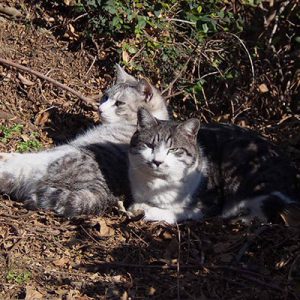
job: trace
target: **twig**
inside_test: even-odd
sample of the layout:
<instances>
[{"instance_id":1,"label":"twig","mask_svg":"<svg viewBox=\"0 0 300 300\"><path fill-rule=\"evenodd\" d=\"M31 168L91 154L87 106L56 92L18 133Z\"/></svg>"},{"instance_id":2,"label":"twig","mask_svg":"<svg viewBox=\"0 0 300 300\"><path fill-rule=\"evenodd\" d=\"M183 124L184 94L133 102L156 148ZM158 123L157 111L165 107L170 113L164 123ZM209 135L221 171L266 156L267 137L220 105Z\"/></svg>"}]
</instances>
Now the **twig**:
<instances>
[{"instance_id":1,"label":"twig","mask_svg":"<svg viewBox=\"0 0 300 300\"><path fill-rule=\"evenodd\" d=\"M275 18L275 22L271 33L270 36L268 43L270 46L272 43L272 41L274 36L276 32L278 27L279 19L280 16L283 12L287 6L290 2L291 1L285 1L285 3L284 1L280 7L278 14L276 14Z\"/></svg>"},{"instance_id":2,"label":"twig","mask_svg":"<svg viewBox=\"0 0 300 300\"><path fill-rule=\"evenodd\" d=\"M263 275L258 273L252 272L248 270L244 269L240 269L228 266L225 266L217 265L215 266L207 267L207 269L213 269L218 270L218 269L231 271L239 273L239 276L242 277L248 281L251 281L262 286L268 287L280 292L283 292L283 289L277 285L270 283L268 283L257 278L258 275L263 276L266 280L267 278ZM295 294L289 291L287 292L292 295L293 295L295 299L300 299ZM268 279L271 281L272 281L272 279Z\"/></svg>"},{"instance_id":3,"label":"twig","mask_svg":"<svg viewBox=\"0 0 300 300\"><path fill-rule=\"evenodd\" d=\"M250 54L245 44L236 34L232 33L227 33L229 34L236 38L241 44L246 52L248 56L250 62L252 75L252 83L251 85L253 86L255 82L255 72L253 62Z\"/></svg>"},{"instance_id":4,"label":"twig","mask_svg":"<svg viewBox=\"0 0 300 300\"><path fill-rule=\"evenodd\" d=\"M50 82L56 86L62 89L67 91L76 96L81 100L88 104L95 104L96 101L93 98L84 96L78 92L67 86L39 72L19 64L6 59L0 57L0 63L9 66L19 69L34 75L45 80Z\"/></svg>"},{"instance_id":5,"label":"twig","mask_svg":"<svg viewBox=\"0 0 300 300\"><path fill-rule=\"evenodd\" d=\"M259 227L252 235L247 238L247 240L241 248L235 258L235 262L238 263L241 259L247 250L258 236L262 233L267 229L270 227L265 226L261 226L263 227Z\"/></svg>"},{"instance_id":6,"label":"twig","mask_svg":"<svg viewBox=\"0 0 300 300\"><path fill-rule=\"evenodd\" d=\"M80 227L85 233L88 237L98 245L101 247L102 247L104 246L100 244L99 241L97 241L92 235L91 236L87 230L85 230L85 229L81 224Z\"/></svg>"},{"instance_id":7,"label":"twig","mask_svg":"<svg viewBox=\"0 0 300 300\"><path fill-rule=\"evenodd\" d=\"M162 265L154 264L144 264L146 265L140 264L135 264L119 262L101 262L90 267L89 270L96 272L107 268L112 269L126 268L131 269L150 269L171 270L178 270L178 265L176 264L170 265L166 264ZM181 265L180 268L183 269L194 269L198 270L203 268L203 266L199 265ZM79 269L80 265L76 267Z\"/></svg>"},{"instance_id":8,"label":"twig","mask_svg":"<svg viewBox=\"0 0 300 300\"><path fill-rule=\"evenodd\" d=\"M266 287L268 287L281 292L284 291L280 287L274 284L266 282L257 278L259 274L262 278L267 279L264 275L246 270L232 267L228 266L217 265L213 266L193 265L181 265L181 269L196 270L202 269L211 270L225 270L239 273L240 277ZM129 269L127 268L134 269L142 269L147 270L145 269L174 270L178 270L177 264L169 265L154 265L145 264L147 265L138 264L134 264L119 262L108 262L102 263L103 262L90 266L86 266L86 270L89 272L96 272L100 271L104 269L124 268ZM79 269L83 265L74 266L75 269ZM294 294L290 292L294 296Z\"/></svg>"},{"instance_id":9,"label":"twig","mask_svg":"<svg viewBox=\"0 0 300 300\"><path fill-rule=\"evenodd\" d=\"M87 76L88 74L91 70L95 63L97 58L97 56L95 56L89 68L86 73Z\"/></svg>"},{"instance_id":10,"label":"twig","mask_svg":"<svg viewBox=\"0 0 300 300\"><path fill-rule=\"evenodd\" d=\"M84 14L80 15L73 20L73 22L75 22L82 18L89 15L87 14L89 13L82 13Z\"/></svg>"},{"instance_id":11,"label":"twig","mask_svg":"<svg viewBox=\"0 0 300 300\"><path fill-rule=\"evenodd\" d=\"M2 13L10 16L15 18L16 17L21 17L22 15L22 13L20 11L13 7L6 6L2 4L0 4L0 13Z\"/></svg>"},{"instance_id":12,"label":"twig","mask_svg":"<svg viewBox=\"0 0 300 300\"><path fill-rule=\"evenodd\" d=\"M184 93L184 90L182 90L177 92L176 92L172 94L165 96L164 99L166 100L181 94Z\"/></svg>"},{"instance_id":13,"label":"twig","mask_svg":"<svg viewBox=\"0 0 300 300\"><path fill-rule=\"evenodd\" d=\"M209 76L214 75L219 73L219 71L216 71L212 72L205 74L198 79L201 80Z\"/></svg>"},{"instance_id":14,"label":"twig","mask_svg":"<svg viewBox=\"0 0 300 300\"><path fill-rule=\"evenodd\" d=\"M184 23L192 25L196 25L196 22L189 21L181 19L173 18L166 18L168 19L164 19L164 21L172 21L177 22Z\"/></svg>"},{"instance_id":15,"label":"twig","mask_svg":"<svg viewBox=\"0 0 300 300\"><path fill-rule=\"evenodd\" d=\"M235 115L233 115L232 120L234 124L236 119L236 118L243 113L251 109L252 108L248 107L240 111Z\"/></svg>"},{"instance_id":16,"label":"twig","mask_svg":"<svg viewBox=\"0 0 300 300\"><path fill-rule=\"evenodd\" d=\"M128 62L130 64L135 58L139 56L144 49L145 47L145 45L143 45L133 56Z\"/></svg>"},{"instance_id":17,"label":"twig","mask_svg":"<svg viewBox=\"0 0 300 300\"><path fill-rule=\"evenodd\" d=\"M170 95L172 89L177 80L179 79L186 68L188 64L193 57L193 55L198 47L199 43L197 43L191 53L189 57L177 75L174 80L170 83L169 87L163 90L162 93L163 94L169 90L168 95Z\"/></svg>"},{"instance_id":18,"label":"twig","mask_svg":"<svg viewBox=\"0 0 300 300\"><path fill-rule=\"evenodd\" d=\"M148 247L149 245L149 243L148 243L143 239L136 233L132 230L130 232L136 237L143 243Z\"/></svg>"}]
</instances>

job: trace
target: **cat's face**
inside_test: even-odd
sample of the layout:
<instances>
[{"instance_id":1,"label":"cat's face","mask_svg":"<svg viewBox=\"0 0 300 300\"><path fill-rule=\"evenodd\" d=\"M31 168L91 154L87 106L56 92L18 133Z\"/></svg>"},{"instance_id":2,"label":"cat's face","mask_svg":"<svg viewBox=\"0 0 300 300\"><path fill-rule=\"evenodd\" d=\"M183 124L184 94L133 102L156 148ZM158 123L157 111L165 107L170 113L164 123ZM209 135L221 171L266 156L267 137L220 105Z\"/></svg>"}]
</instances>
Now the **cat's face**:
<instances>
[{"instance_id":1,"label":"cat's face","mask_svg":"<svg viewBox=\"0 0 300 300\"><path fill-rule=\"evenodd\" d=\"M191 119L180 124L170 121L160 121L154 118L147 110L142 108L138 112L138 129L131 139L129 156L131 168L138 168L151 176L166 178L171 178L181 180L188 174L190 170L196 167L198 163L199 153L197 143L197 135L200 124L198 119Z\"/></svg>"},{"instance_id":2,"label":"cat's face","mask_svg":"<svg viewBox=\"0 0 300 300\"><path fill-rule=\"evenodd\" d=\"M164 100L156 89L144 79L138 80L124 71L124 69L117 65L117 76L116 83L109 89L105 93L101 100L99 108L101 119L103 123L113 123L128 122L136 125L137 121L137 112L139 107L145 107L155 116L160 119L165 120L169 119L165 101Z\"/></svg>"}]
</instances>

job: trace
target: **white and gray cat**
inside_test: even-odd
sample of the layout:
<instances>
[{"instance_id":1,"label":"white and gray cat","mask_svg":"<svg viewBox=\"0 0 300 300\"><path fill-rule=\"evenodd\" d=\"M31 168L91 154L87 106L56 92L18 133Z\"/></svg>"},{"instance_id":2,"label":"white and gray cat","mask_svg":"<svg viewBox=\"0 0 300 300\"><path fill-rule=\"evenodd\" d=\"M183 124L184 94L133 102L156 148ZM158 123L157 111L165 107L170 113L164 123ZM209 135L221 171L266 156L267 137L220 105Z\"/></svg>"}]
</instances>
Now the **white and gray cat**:
<instances>
[{"instance_id":1,"label":"white and gray cat","mask_svg":"<svg viewBox=\"0 0 300 300\"><path fill-rule=\"evenodd\" d=\"M128 177L128 160L127 155L130 139L136 128L138 107L145 107L157 118L167 120L168 114L165 102L158 91L144 79L138 80L127 73L117 64L117 79L115 85L108 89L101 101L99 109L103 124L93 128L69 143L49 150L35 153L0 153L0 191L10 195L19 200L23 200L30 208L40 208L52 210L58 214L69 217L84 214L99 214L104 212L105 208L115 203L120 195L128 196L130 192Z\"/></svg>"},{"instance_id":2,"label":"white and gray cat","mask_svg":"<svg viewBox=\"0 0 300 300\"><path fill-rule=\"evenodd\" d=\"M134 203L129 207L129 211L144 210L146 220L157 220L173 223L189 219L200 220L206 217L218 215L226 219L239 220L248 223L255 217L264 222L277 222L281 214L287 216L285 221L291 225L300 224L300 198L297 194L296 172L275 146L254 132L233 125L217 124L209 124L201 126L199 120L191 119L181 123L157 120L147 110L142 108L138 112L138 128L131 140L129 155L129 175Z\"/></svg>"}]
</instances>

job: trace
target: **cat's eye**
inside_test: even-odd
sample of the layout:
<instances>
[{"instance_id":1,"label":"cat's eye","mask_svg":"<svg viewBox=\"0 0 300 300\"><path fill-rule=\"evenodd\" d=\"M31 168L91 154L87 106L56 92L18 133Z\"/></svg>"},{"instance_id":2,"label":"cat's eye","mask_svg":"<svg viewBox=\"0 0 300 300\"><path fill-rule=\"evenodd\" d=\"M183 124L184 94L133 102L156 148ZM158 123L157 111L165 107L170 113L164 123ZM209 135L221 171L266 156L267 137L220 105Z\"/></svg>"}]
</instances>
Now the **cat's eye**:
<instances>
[{"instance_id":1,"label":"cat's eye","mask_svg":"<svg viewBox=\"0 0 300 300\"><path fill-rule=\"evenodd\" d=\"M108 95L105 95L101 98L100 103L101 104L105 102L109 99Z\"/></svg>"},{"instance_id":2,"label":"cat's eye","mask_svg":"<svg viewBox=\"0 0 300 300\"><path fill-rule=\"evenodd\" d=\"M153 150L154 148L154 144L152 143L145 143L145 145L149 148Z\"/></svg>"},{"instance_id":3,"label":"cat's eye","mask_svg":"<svg viewBox=\"0 0 300 300\"><path fill-rule=\"evenodd\" d=\"M170 148L168 151L168 153L173 153L177 155L181 155L184 154L185 150L184 152L184 149L180 148Z\"/></svg>"},{"instance_id":4,"label":"cat's eye","mask_svg":"<svg viewBox=\"0 0 300 300\"><path fill-rule=\"evenodd\" d=\"M115 104L115 106L119 107L125 104L125 103L120 101L116 101Z\"/></svg>"}]
</instances>

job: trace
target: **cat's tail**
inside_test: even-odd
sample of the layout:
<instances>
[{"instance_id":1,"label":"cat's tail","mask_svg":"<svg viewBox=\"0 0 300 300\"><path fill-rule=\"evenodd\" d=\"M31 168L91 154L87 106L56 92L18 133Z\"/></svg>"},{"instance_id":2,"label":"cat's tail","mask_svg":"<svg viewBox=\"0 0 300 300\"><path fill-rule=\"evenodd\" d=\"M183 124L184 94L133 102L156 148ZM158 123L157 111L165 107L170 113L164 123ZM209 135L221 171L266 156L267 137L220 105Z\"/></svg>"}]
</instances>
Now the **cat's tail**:
<instances>
[{"instance_id":1,"label":"cat's tail","mask_svg":"<svg viewBox=\"0 0 300 300\"><path fill-rule=\"evenodd\" d=\"M281 213L280 214L281 218L282 218L286 225L291 226L300 226L300 203L296 202L292 202L285 205L285 207Z\"/></svg>"},{"instance_id":2,"label":"cat's tail","mask_svg":"<svg viewBox=\"0 0 300 300\"><path fill-rule=\"evenodd\" d=\"M111 195L106 194L104 195L100 193L87 189L73 190L69 190L65 188L44 187L39 189L38 189L32 194L31 198L25 201L25 205L30 209L36 209L40 208L53 211L57 214L64 217L73 217L81 215L102 215L108 208L113 206L117 204L117 198Z\"/></svg>"}]
</instances>

